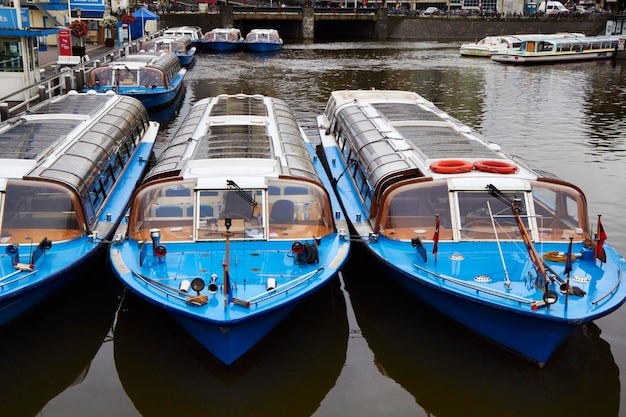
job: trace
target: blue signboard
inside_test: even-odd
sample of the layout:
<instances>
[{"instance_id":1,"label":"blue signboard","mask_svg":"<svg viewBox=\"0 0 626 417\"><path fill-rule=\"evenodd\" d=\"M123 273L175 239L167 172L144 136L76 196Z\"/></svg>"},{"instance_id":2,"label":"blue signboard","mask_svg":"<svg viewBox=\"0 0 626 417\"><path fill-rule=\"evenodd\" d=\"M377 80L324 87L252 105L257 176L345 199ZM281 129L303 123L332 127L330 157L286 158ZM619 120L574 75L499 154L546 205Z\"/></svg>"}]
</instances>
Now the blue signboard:
<instances>
[{"instance_id":1,"label":"blue signboard","mask_svg":"<svg viewBox=\"0 0 626 417\"><path fill-rule=\"evenodd\" d=\"M16 9L12 8L0 8L0 28L7 29L15 29L19 28L17 17ZM28 10L24 9L20 10L21 20L21 27L26 28L30 27L30 23L29 19Z\"/></svg>"}]
</instances>

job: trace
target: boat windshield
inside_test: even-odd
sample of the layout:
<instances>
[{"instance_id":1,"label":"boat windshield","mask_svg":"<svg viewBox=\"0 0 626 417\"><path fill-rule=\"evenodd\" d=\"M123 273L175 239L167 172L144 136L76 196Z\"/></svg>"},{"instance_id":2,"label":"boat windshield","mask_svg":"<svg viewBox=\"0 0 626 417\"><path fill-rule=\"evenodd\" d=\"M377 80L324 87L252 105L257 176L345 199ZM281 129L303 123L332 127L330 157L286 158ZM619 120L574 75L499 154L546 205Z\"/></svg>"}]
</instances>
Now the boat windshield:
<instances>
[{"instance_id":1,"label":"boat windshield","mask_svg":"<svg viewBox=\"0 0 626 417\"><path fill-rule=\"evenodd\" d=\"M540 240L545 241L566 241L571 237L577 240L583 240L589 236L588 216L585 198L581 191L572 186L558 183L540 181L532 183L534 210L536 216Z\"/></svg>"},{"instance_id":2,"label":"boat windshield","mask_svg":"<svg viewBox=\"0 0 626 417\"><path fill-rule=\"evenodd\" d=\"M145 67L138 70L134 70L123 68L116 69L109 67L101 67L91 70L88 83L92 86L98 85L103 86L130 85L137 85L155 87L165 87L165 78L163 72L155 68Z\"/></svg>"},{"instance_id":3,"label":"boat windshield","mask_svg":"<svg viewBox=\"0 0 626 417\"><path fill-rule=\"evenodd\" d=\"M77 208L80 204L69 190L57 184L13 179L8 181L5 189L0 191L0 243L19 243L28 244L37 243L46 237L53 241L62 241L76 238L82 235Z\"/></svg>"},{"instance_id":4,"label":"boat windshield","mask_svg":"<svg viewBox=\"0 0 626 417\"><path fill-rule=\"evenodd\" d=\"M446 183L442 181L429 181L407 185L390 192L381 208L381 234L392 239L407 240L418 237L422 239L431 239L435 231L437 216L439 216L440 227L439 232L439 239L452 239L452 230L450 218L450 210L449 195Z\"/></svg>"},{"instance_id":5,"label":"boat windshield","mask_svg":"<svg viewBox=\"0 0 626 417\"><path fill-rule=\"evenodd\" d=\"M164 182L143 188L136 196L132 206L129 231L130 237L136 240L145 240L149 238L151 229L160 228L162 241L221 240L230 232L230 239L285 239L322 237L333 232L332 211L325 189L315 184L303 181L284 179L268 180L268 189L231 188L227 189L194 189L196 182L187 180Z\"/></svg>"},{"instance_id":6,"label":"boat windshield","mask_svg":"<svg viewBox=\"0 0 626 417\"><path fill-rule=\"evenodd\" d=\"M566 184L543 181L532 182L532 195L529 191L503 192L504 200L492 195L487 190L469 190L449 192L445 182L441 181L424 181L402 186L386 195L380 213L380 234L392 239L407 240L417 237L428 240L434 237L437 215L440 223L439 240L453 239L453 229L458 231L458 240L494 240L496 237L501 240L520 240L521 236L510 202L517 201L523 223L535 240L546 241L566 241L571 237L581 240L589 236L585 234L588 229L585 199L580 190ZM532 210L526 210L530 200L532 197ZM452 217L451 213L459 214Z\"/></svg>"}]
</instances>

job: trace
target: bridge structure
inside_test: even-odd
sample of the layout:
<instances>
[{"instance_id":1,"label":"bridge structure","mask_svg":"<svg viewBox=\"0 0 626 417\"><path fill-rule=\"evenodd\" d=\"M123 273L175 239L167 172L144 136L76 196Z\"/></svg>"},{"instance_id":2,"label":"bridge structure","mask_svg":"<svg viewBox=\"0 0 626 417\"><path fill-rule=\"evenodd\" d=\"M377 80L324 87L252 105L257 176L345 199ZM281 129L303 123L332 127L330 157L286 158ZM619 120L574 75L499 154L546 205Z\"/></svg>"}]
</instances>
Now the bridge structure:
<instances>
[{"instance_id":1,"label":"bridge structure","mask_svg":"<svg viewBox=\"0 0 626 417\"><path fill-rule=\"evenodd\" d=\"M211 18L210 14L205 16L211 20L218 18L218 22L199 23L203 14L196 14L194 21L204 29L218 26L225 27L236 27L247 33L251 28L269 27L277 29L282 37L295 38L307 40L336 37L340 27L342 36L349 34L355 37L366 38L378 38L383 39L387 37L387 29L388 9L381 7L325 7L257 6L228 4L219 6L219 12ZM179 21L181 14L171 15L161 15L162 24L171 27L191 24L188 17L184 23Z\"/></svg>"}]
</instances>

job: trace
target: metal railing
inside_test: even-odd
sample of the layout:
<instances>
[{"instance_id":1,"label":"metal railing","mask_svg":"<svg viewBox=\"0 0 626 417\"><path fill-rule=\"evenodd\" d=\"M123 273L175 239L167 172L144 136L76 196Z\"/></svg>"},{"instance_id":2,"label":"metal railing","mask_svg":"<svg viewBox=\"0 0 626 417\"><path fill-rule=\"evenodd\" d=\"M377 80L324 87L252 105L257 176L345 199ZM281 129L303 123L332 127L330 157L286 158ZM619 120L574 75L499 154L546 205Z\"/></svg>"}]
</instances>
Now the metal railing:
<instances>
[{"instance_id":1,"label":"metal railing","mask_svg":"<svg viewBox=\"0 0 626 417\"><path fill-rule=\"evenodd\" d=\"M118 48L110 49L92 59L76 65L59 68L55 65L51 66L52 75L33 85L20 89L0 98L0 122L27 110L34 105L44 100L67 93L72 90L81 91L85 88L87 75L91 69L116 60L127 55L139 51L143 41L162 35L160 31L143 38L135 40L130 43ZM15 97L23 97L18 99Z\"/></svg>"}]
</instances>

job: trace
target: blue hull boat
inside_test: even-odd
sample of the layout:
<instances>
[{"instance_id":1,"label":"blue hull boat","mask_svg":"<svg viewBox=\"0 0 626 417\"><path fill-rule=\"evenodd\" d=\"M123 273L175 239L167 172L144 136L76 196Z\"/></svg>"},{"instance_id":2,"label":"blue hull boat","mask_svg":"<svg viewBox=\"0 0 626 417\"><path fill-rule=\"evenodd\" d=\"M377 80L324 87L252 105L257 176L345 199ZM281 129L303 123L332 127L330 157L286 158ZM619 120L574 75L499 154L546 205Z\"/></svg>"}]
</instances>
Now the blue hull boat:
<instances>
[{"instance_id":1,"label":"blue hull boat","mask_svg":"<svg viewBox=\"0 0 626 417\"><path fill-rule=\"evenodd\" d=\"M489 340L542 366L570 333L579 326L611 313L623 304L626 298L626 287L621 282L625 259L605 242L606 236L599 216L595 228L589 223L585 196L578 187L534 170L504 153L501 149L415 93L399 91L333 91L323 116L317 119L328 170L353 232L360 236L371 254L385 268L387 273L411 293Z\"/></svg>"},{"instance_id":2,"label":"blue hull boat","mask_svg":"<svg viewBox=\"0 0 626 417\"><path fill-rule=\"evenodd\" d=\"M204 34L202 42L204 52L225 52L240 51L243 41L240 30L235 28L216 28Z\"/></svg>"},{"instance_id":3,"label":"blue hull boat","mask_svg":"<svg viewBox=\"0 0 626 417\"><path fill-rule=\"evenodd\" d=\"M345 262L349 251L347 228L335 196L328 193L330 184L312 146L284 102L264 96L242 94L221 96L201 100L193 107L172 140L133 197L128 222L120 225L119 240L111 246L110 257L114 271L128 288L141 298L164 309L207 349L226 365L233 364L283 319L299 301L321 288L335 277Z\"/></svg>"},{"instance_id":4,"label":"blue hull boat","mask_svg":"<svg viewBox=\"0 0 626 417\"><path fill-rule=\"evenodd\" d=\"M181 66L187 68L193 63L197 49L193 44L190 38L186 36L162 36L143 42L141 47L142 51L163 52L170 52L175 54L178 58Z\"/></svg>"},{"instance_id":5,"label":"blue hull boat","mask_svg":"<svg viewBox=\"0 0 626 417\"><path fill-rule=\"evenodd\" d=\"M2 139L6 146L0 154L2 161L0 188L1 237L0 244L3 255L0 264L0 326L7 324L63 287L83 271L104 249L126 211L134 188L147 170L158 128L158 123L149 122L145 108L135 99L112 94L74 93L50 99L32 108L28 112L0 124Z\"/></svg>"},{"instance_id":6,"label":"blue hull boat","mask_svg":"<svg viewBox=\"0 0 626 417\"><path fill-rule=\"evenodd\" d=\"M246 36L243 42L244 49L253 52L273 52L280 51L282 48L283 42L276 30L272 29L252 29Z\"/></svg>"},{"instance_id":7,"label":"blue hull boat","mask_svg":"<svg viewBox=\"0 0 626 417\"><path fill-rule=\"evenodd\" d=\"M90 71L87 91L105 92L112 91L118 94L130 96L140 100L147 109L151 110L168 105L174 100L183 88L183 81L187 70L182 68L178 57L173 53L156 52L150 51L129 55L121 59L93 69Z\"/></svg>"}]
</instances>

